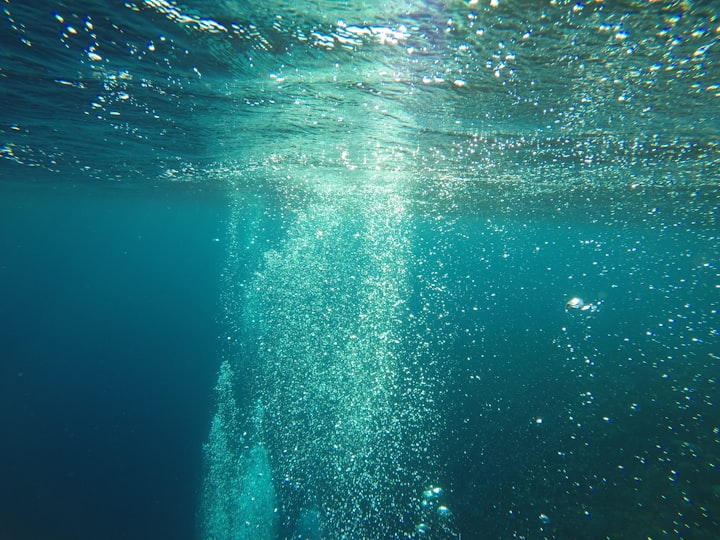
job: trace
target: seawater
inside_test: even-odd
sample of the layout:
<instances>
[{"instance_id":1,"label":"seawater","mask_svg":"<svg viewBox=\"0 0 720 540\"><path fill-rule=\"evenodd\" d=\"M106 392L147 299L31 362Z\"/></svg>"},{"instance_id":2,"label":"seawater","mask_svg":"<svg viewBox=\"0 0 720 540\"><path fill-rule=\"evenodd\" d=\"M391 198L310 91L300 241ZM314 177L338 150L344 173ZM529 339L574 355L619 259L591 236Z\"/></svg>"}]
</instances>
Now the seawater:
<instances>
[{"instance_id":1,"label":"seawater","mask_svg":"<svg viewBox=\"0 0 720 540\"><path fill-rule=\"evenodd\" d=\"M8 473L0 491L0 536L11 538L177 538L222 539L715 538L720 532L720 440L717 409L720 285L717 211L720 132L714 119L720 96L717 56L720 14L712 3L444 2L354 3L220 2L150 2L5 5L3 14L0 236L2 383L0 414L7 433L0 455Z\"/></svg>"}]
</instances>

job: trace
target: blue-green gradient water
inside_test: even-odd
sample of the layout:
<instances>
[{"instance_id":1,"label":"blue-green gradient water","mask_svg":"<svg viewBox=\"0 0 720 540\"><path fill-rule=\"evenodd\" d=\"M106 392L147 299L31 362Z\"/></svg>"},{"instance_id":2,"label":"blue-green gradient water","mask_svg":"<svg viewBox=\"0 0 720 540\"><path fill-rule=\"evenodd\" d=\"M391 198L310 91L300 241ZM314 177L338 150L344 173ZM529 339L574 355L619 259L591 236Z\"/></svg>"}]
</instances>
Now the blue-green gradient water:
<instances>
[{"instance_id":1,"label":"blue-green gradient water","mask_svg":"<svg viewBox=\"0 0 720 540\"><path fill-rule=\"evenodd\" d=\"M468 0L377 2L238 1L30 2L4 1L0 31L0 539L134 540L351 539L714 539L720 537L720 293L718 205L720 198L720 6L714 1L550 1Z\"/></svg>"}]
</instances>

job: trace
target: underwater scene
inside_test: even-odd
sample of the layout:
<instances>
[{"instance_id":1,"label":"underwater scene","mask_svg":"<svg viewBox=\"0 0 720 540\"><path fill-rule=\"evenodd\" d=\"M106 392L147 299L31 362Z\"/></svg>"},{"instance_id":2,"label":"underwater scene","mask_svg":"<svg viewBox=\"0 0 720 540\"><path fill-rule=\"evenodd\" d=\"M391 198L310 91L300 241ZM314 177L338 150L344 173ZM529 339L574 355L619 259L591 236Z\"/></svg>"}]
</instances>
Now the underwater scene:
<instances>
[{"instance_id":1,"label":"underwater scene","mask_svg":"<svg viewBox=\"0 0 720 540\"><path fill-rule=\"evenodd\" d=\"M720 526L720 3L713 0L264 0L83 0L64 2L3 0L0 27L0 540L251 540L718 539Z\"/></svg>"}]
</instances>

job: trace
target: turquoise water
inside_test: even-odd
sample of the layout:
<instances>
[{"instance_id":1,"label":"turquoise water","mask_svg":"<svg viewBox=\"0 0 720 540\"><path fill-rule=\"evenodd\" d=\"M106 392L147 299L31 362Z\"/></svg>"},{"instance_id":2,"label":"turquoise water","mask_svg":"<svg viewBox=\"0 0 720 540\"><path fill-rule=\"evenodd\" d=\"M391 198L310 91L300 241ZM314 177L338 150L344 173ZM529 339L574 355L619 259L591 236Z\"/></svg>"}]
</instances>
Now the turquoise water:
<instances>
[{"instance_id":1,"label":"turquoise water","mask_svg":"<svg viewBox=\"0 0 720 540\"><path fill-rule=\"evenodd\" d=\"M718 407L720 281L717 213L719 197L720 12L714 2L262 2L145 2L5 3L0 52L0 299L0 419L5 431L1 448L0 539L273 539L716 538L720 533L720 417Z\"/></svg>"}]
</instances>

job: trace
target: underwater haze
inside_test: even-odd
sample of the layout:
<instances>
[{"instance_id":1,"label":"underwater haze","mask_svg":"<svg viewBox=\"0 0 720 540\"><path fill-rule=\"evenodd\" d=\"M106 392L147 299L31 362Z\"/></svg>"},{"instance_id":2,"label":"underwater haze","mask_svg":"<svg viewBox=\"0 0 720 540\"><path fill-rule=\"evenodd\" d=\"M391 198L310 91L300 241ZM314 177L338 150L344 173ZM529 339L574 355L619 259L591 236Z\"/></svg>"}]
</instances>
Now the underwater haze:
<instances>
[{"instance_id":1,"label":"underwater haze","mask_svg":"<svg viewBox=\"0 0 720 540\"><path fill-rule=\"evenodd\" d=\"M0 540L642 539L712 540L720 537L720 222L720 6L716 1L410 0L403 1L169 0L46 2L4 1L0 28Z\"/></svg>"}]
</instances>

